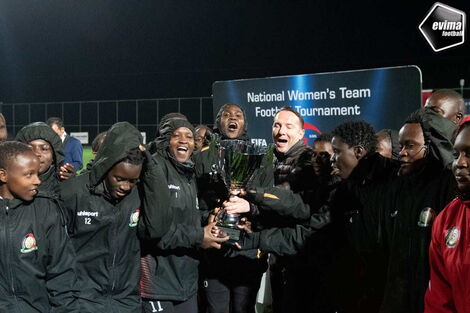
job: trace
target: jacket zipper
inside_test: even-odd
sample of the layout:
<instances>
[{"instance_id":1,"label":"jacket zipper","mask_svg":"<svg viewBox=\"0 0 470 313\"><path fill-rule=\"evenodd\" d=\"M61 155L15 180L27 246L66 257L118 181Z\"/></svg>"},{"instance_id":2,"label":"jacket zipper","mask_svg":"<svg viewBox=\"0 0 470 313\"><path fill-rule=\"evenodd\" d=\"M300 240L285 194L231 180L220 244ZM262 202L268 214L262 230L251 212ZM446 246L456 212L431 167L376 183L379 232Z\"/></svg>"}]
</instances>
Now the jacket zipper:
<instances>
[{"instance_id":1,"label":"jacket zipper","mask_svg":"<svg viewBox=\"0 0 470 313\"><path fill-rule=\"evenodd\" d=\"M113 237L115 238L113 246L113 256L112 265L111 269L112 269L111 275L112 277L111 294L113 294L115 287L115 263L116 259L118 242L117 237L117 230L120 218L120 210L119 208L117 213L114 217L114 224Z\"/></svg>"},{"instance_id":2,"label":"jacket zipper","mask_svg":"<svg viewBox=\"0 0 470 313\"><path fill-rule=\"evenodd\" d=\"M10 239L10 235L8 231L9 220L9 216L8 211L9 213L9 207L5 206L6 219L5 232L6 242L7 256L8 254L7 260L7 264L10 281L11 295L15 297L16 300L16 293L14 285L13 276L13 274L11 268L11 254Z\"/></svg>"}]
</instances>

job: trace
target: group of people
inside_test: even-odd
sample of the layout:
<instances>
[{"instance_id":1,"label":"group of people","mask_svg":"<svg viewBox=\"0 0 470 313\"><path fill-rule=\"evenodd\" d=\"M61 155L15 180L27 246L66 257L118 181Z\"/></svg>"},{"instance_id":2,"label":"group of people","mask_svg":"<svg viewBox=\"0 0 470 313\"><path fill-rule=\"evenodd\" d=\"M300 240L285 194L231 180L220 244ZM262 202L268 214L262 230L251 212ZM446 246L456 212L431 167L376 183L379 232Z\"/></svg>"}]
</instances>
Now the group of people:
<instances>
[{"instance_id":1,"label":"group of people","mask_svg":"<svg viewBox=\"0 0 470 313\"><path fill-rule=\"evenodd\" d=\"M272 127L273 144L265 155L250 184L244 188L229 190L222 176L220 147L234 142L250 144L244 109L230 102L220 108L212 129L202 125L195 128L181 113L171 113L161 119L154 142L144 146L139 130L127 122L118 122L93 141L94 158L79 176L74 166L64 161L63 140L47 123L35 122L21 129L14 140L0 143L0 267L0 312L167 312L250 313L255 311L256 297L263 273L269 272L273 298L273 312L363 312L400 313L470 312L470 272L467 246L470 215L466 214L470 206L470 119L464 119L465 106L461 96L452 90L438 90L431 95L424 108L411 113L399 131L385 130L377 132L365 120L341 123L329 134L323 133L316 138L312 147L304 144L303 116L290 107L282 107L274 117ZM221 212L243 217L236 227L245 234L235 241L218 224Z\"/></svg>"}]
</instances>

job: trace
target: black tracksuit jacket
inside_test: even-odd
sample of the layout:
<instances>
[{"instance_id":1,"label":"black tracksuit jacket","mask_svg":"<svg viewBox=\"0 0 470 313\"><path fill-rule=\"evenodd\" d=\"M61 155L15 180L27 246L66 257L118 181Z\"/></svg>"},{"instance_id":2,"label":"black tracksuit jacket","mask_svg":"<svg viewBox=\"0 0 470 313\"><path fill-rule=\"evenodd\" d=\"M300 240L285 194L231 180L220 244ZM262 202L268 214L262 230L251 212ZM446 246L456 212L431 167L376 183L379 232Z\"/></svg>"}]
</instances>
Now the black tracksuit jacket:
<instances>
[{"instance_id":1,"label":"black tracksuit jacket","mask_svg":"<svg viewBox=\"0 0 470 313\"><path fill-rule=\"evenodd\" d=\"M74 298L76 277L73 247L66 232L64 216L54 200L39 196L27 203L17 199L12 200L0 199L0 313L38 313L79 312L78 302Z\"/></svg>"},{"instance_id":2,"label":"black tracksuit jacket","mask_svg":"<svg viewBox=\"0 0 470 313\"><path fill-rule=\"evenodd\" d=\"M456 125L434 112L426 109L421 112L423 119L422 126L428 146L428 150L424 162L424 166L418 171L406 176L400 176L381 182L376 179L372 180L373 184L369 184L356 189L362 209L352 217L351 232L349 238L353 238L358 252L362 257L367 256L367 251L372 252L368 247L375 245L384 251L387 258L386 265L386 278L380 312L385 313L418 313L424 311L424 296L429 280L429 270L428 251L433 219L429 219L427 223L423 224L421 213L429 209L436 215L456 196L455 179L447 166L453 159L452 136ZM351 207L350 203L345 203L346 207Z\"/></svg>"},{"instance_id":3,"label":"black tracksuit jacket","mask_svg":"<svg viewBox=\"0 0 470 313\"><path fill-rule=\"evenodd\" d=\"M143 184L145 191L145 216L141 230L142 239L141 280L141 292L142 298L161 301L174 301L181 302L187 300L197 293L199 257L199 249L204 236L198 204L196 185L193 168L179 163L164 150L154 154L154 164L145 177ZM150 229L143 229L148 225ZM151 204L152 198L155 202Z\"/></svg>"},{"instance_id":4,"label":"black tracksuit jacket","mask_svg":"<svg viewBox=\"0 0 470 313\"><path fill-rule=\"evenodd\" d=\"M114 165L125 157L130 149L138 147L142 139L139 131L127 122L120 122L111 127L90 171L64 182L62 186L62 196L70 225L69 230L77 255L78 287L80 291L78 295L82 313L89 312L119 312L134 313L141 312L140 296L138 285L140 274L140 248L137 233L137 222L139 217L141 204L138 190L135 186L130 193L118 202L108 197L106 192L103 181L107 173Z\"/></svg>"}]
</instances>

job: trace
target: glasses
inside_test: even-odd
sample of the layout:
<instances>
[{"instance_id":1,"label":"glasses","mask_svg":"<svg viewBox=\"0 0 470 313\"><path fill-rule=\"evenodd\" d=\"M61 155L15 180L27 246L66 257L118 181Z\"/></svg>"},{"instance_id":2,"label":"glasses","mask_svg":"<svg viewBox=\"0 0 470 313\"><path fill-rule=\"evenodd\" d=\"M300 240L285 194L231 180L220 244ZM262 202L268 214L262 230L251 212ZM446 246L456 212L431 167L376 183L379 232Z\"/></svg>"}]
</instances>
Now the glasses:
<instances>
[{"instance_id":1,"label":"glasses","mask_svg":"<svg viewBox=\"0 0 470 313\"><path fill-rule=\"evenodd\" d=\"M400 152L405 150L408 155L413 155L413 156L417 154L427 146L423 145L418 145L420 146L413 144L405 144L407 145L400 146Z\"/></svg>"}]
</instances>

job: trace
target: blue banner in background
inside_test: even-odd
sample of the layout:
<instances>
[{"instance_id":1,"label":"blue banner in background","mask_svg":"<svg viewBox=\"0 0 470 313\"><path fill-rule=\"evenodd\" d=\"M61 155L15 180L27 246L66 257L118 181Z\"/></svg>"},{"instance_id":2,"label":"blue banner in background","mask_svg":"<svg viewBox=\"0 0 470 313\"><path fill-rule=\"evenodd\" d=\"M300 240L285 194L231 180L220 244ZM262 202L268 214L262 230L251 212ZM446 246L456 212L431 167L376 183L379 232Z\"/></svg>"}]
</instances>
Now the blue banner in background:
<instances>
[{"instance_id":1,"label":"blue banner in background","mask_svg":"<svg viewBox=\"0 0 470 313\"><path fill-rule=\"evenodd\" d=\"M466 109L466 113L467 115L470 114L470 98L465 98L464 100Z\"/></svg>"},{"instance_id":2,"label":"blue banner in background","mask_svg":"<svg viewBox=\"0 0 470 313\"><path fill-rule=\"evenodd\" d=\"M415 66L398 67L302 75L214 82L213 89L214 117L222 105L229 103L234 103L242 107L247 113L248 133L254 142L265 144L272 142L271 131L274 114L283 106L288 105L299 111L305 120L305 141L311 145L316 137L322 132L330 132L340 123L352 120L364 120L372 124L376 131L386 128L399 129L408 115L421 106L421 70Z\"/></svg>"}]
</instances>

